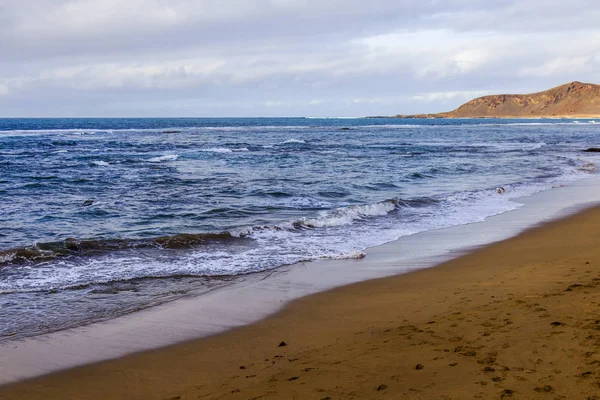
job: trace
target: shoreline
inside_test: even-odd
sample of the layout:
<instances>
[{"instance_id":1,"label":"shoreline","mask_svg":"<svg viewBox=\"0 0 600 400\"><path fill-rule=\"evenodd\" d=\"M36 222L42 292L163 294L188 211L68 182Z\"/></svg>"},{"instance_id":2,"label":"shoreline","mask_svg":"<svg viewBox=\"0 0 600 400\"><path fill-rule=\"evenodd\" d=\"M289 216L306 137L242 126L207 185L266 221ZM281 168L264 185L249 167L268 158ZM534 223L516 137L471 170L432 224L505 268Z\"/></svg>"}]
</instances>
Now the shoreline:
<instances>
[{"instance_id":1,"label":"shoreline","mask_svg":"<svg viewBox=\"0 0 600 400\"><path fill-rule=\"evenodd\" d=\"M403 115L399 114L394 116L367 116L363 118L372 119L425 119L429 120L442 119L458 120L456 119L473 120L505 119L526 120L560 120L564 119L567 120L571 119L580 120L578 119L589 120L600 119L600 115L570 115L548 116L477 116L465 117L447 116L436 114L421 114Z\"/></svg>"},{"instance_id":2,"label":"shoreline","mask_svg":"<svg viewBox=\"0 0 600 400\"><path fill-rule=\"evenodd\" d=\"M382 277L390 277L432 267L468 253L488 244L504 240L539 224L571 214L600 201L600 175L596 174L585 179L519 199L524 207L491 217L482 222L455 226L416 234L367 250L367 259L351 260L327 260L298 264L244 277L240 282L208 292L196 297L190 296L114 319L39 336L0 343L0 385L97 362L164 347L187 341L210 336L249 325L279 312L291 302L300 298L347 285Z\"/></svg>"},{"instance_id":3,"label":"shoreline","mask_svg":"<svg viewBox=\"0 0 600 400\"><path fill-rule=\"evenodd\" d=\"M502 397L545 398L550 393L555 396L593 396L600 384L600 335L596 330L597 307L600 303L600 256L595 249L599 238L600 206L595 206L563 219L532 228L516 236L472 251L465 255L432 268L347 285L296 300L266 319L216 335L64 371L0 387L0 397L8 399L133 398L179 399L198 398L377 398L384 394L398 398L479 398Z\"/></svg>"}]
</instances>

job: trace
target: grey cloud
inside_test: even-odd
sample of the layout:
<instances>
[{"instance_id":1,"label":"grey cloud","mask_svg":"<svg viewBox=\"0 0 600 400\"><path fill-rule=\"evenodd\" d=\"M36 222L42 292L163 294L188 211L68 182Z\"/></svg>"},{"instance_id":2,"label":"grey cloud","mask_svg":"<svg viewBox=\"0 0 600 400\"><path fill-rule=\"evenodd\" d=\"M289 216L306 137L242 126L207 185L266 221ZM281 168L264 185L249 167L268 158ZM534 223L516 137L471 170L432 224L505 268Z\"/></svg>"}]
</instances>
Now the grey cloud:
<instances>
[{"instance_id":1,"label":"grey cloud","mask_svg":"<svg viewBox=\"0 0 600 400\"><path fill-rule=\"evenodd\" d=\"M483 0L425 1L375 1L260 0L250 1L234 0L172 1L160 0L8 1L0 2L0 51L5 55L0 64L0 115L178 116L188 115L352 115L430 112L454 108L474 93L538 90L572 80L600 81L600 28L596 28L600 6L588 1L573 0L568 7L561 1L503 1L491 3Z\"/></svg>"}]
</instances>

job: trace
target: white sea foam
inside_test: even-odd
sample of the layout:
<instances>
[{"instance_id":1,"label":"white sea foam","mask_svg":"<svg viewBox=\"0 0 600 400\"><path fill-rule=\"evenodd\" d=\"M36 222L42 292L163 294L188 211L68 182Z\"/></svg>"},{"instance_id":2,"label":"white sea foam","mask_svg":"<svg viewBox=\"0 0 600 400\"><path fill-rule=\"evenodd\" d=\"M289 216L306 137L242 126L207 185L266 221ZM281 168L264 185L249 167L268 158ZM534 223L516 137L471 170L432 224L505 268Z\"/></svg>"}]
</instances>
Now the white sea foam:
<instances>
[{"instance_id":1,"label":"white sea foam","mask_svg":"<svg viewBox=\"0 0 600 400\"><path fill-rule=\"evenodd\" d=\"M585 162L584 164L579 166L578 169L578 170L586 172L593 172L597 170L597 168L595 164L590 162Z\"/></svg>"},{"instance_id":2,"label":"white sea foam","mask_svg":"<svg viewBox=\"0 0 600 400\"><path fill-rule=\"evenodd\" d=\"M321 217L317 218L300 220L303 226L311 228L319 228L337 226L347 225L351 224L355 221L375 216L384 216L396 208L398 203L392 200L374 204L362 205L355 205L343 208L339 208L331 212L323 213Z\"/></svg>"},{"instance_id":3,"label":"white sea foam","mask_svg":"<svg viewBox=\"0 0 600 400\"><path fill-rule=\"evenodd\" d=\"M215 148L211 148L201 149L202 152L224 153L243 152L249 152L250 150L246 147L236 148L216 147Z\"/></svg>"},{"instance_id":4,"label":"white sea foam","mask_svg":"<svg viewBox=\"0 0 600 400\"><path fill-rule=\"evenodd\" d=\"M98 166L100 166L105 167L111 165L107 162L103 161L92 161L91 164Z\"/></svg>"},{"instance_id":5,"label":"white sea foam","mask_svg":"<svg viewBox=\"0 0 600 400\"><path fill-rule=\"evenodd\" d=\"M377 128L396 129L400 129L421 128L425 128L437 126L438 125L422 124L424 125L414 124L383 124L379 125L369 125L361 126L361 128L367 128L372 129Z\"/></svg>"},{"instance_id":6,"label":"white sea foam","mask_svg":"<svg viewBox=\"0 0 600 400\"><path fill-rule=\"evenodd\" d=\"M16 255L16 253L14 252L7 252L3 254L0 254L0 263L7 263L13 260Z\"/></svg>"},{"instance_id":7,"label":"white sea foam","mask_svg":"<svg viewBox=\"0 0 600 400\"><path fill-rule=\"evenodd\" d=\"M149 159L148 158L148 162L157 163L168 161L174 161L178 159L179 155L175 154L171 154L173 155L165 155L156 157Z\"/></svg>"},{"instance_id":8,"label":"white sea foam","mask_svg":"<svg viewBox=\"0 0 600 400\"><path fill-rule=\"evenodd\" d=\"M356 251L358 252L355 252L344 254L337 256L331 257L331 259L362 259L366 257L366 253L365 253L361 251Z\"/></svg>"},{"instance_id":9,"label":"white sea foam","mask_svg":"<svg viewBox=\"0 0 600 400\"><path fill-rule=\"evenodd\" d=\"M308 116L303 118L310 119L321 119L325 120L336 119L361 119L365 117L342 116L336 117L324 117L312 116Z\"/></svg>"},{"instance_id":10,"label":"white sea foam","mask_svg":"<svg viewBox=\"0 0 600 400\"><path fill-rule=\"evenodd\" d=\"M303 144L307 142L305 140L297 139L290 139L283 141L282 144L293 144L291 143Z\"/></svg>"},{"instance_id":11,"label":"white sea foam","mask_svg":"<svg viewBox=\"0 0 600 400\"><path fill-rule=\"evenodd\" d=\"M233 151L232 149L220 147L215 147L217 148L211 148L201 149L202 152L225 153L232 153Z\"/></svg>"}]
</instances>

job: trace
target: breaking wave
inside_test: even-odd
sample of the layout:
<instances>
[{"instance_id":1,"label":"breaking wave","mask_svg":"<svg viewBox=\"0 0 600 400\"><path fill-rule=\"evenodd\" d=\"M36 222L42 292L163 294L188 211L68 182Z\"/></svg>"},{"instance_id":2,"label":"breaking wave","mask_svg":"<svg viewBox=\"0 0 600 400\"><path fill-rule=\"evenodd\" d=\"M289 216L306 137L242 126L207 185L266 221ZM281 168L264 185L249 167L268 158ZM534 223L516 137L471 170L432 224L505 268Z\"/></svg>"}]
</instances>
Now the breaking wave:
<instances>
[{"instance_id":1,"label":"breaking wave","mask_svg":"<svg viewBox=\"0 0 600 400\"><path fill-rule=\"evenodd\" d=\"M157 163L168 161L174 161L178 159L179 155L175 154L171 155L165 155L152 158L148 159L148 162Z\"/></svg>"},{"instance_id":2,"label":"breaking wave","mask_svg":"<svg viewBox=\"0 0 600 400\"><path fill-rule=\"evenodd\" d=\"M218 233L179 234L146 239L94 239L82 240L71 238L59 242L37 243L31 246L0 251L0 267L9 264L33 264L68 257L90 257L112 252L123 250L146 249L150 248L159 249L187 249L198 246L213 243L227 243L243 239L232 235L228 232Z\"/></svg>"}]
</instances>

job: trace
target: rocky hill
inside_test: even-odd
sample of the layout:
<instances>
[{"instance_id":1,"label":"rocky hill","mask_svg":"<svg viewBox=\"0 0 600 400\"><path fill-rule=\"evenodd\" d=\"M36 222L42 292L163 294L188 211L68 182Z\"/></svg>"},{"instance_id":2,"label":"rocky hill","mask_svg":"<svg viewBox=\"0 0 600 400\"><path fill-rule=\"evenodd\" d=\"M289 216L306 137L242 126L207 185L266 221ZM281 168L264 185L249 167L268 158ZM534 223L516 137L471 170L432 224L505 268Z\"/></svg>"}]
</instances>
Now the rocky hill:
<instances>
[{"instance_id":1,"label":"rocky hill","mask_svg":"<svg viewBox=\"0 0 600 400\"><path fill-rule=\"evenodd\" d=\"M403 115L395 116L401 118L600 118L600 85L578 82L576 81L541 92L529 94L507 94L483 96L469 101L453 111L435 114Z\"/></svg>"}]
</instances>

